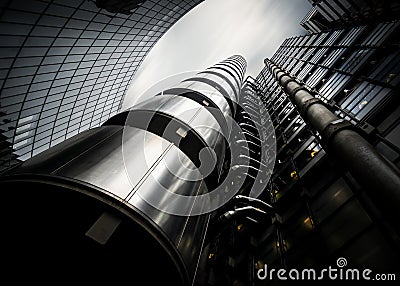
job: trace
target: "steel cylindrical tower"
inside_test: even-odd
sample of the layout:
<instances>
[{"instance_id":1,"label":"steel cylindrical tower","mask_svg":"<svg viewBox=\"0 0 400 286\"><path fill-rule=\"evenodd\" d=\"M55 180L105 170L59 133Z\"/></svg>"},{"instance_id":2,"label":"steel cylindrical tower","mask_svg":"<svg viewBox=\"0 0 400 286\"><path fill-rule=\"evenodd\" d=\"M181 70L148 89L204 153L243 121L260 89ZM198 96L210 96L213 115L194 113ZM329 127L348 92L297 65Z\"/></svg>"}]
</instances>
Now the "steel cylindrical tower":
<instances>
[{"instance_id":1,"label":"steel cylindrical tower","mask_svg":"<svg viewBox=\"0 0 400 286\"><path fill-rule=\"evenodd\" d=\"M228 147L224 134L232 129L229 118L234 116L247 63L241 56L233 56L158 94L113 117L101 126L79 134L22 163L2 177L0 183L6 205L2 210L7 219L6 231L3 235L2 252L9 266L24 269L48 269L65 274L79 271L89 276L98 277L101 273L117 277L143 275L150 285L162 282L167 285L185 285L191 283L195 275L211 212L203 212L190 200L182 201L171 199L171 194L179 198L194 197L208 192L217 187L223 177Z\"/></svg>"}]
</instances>

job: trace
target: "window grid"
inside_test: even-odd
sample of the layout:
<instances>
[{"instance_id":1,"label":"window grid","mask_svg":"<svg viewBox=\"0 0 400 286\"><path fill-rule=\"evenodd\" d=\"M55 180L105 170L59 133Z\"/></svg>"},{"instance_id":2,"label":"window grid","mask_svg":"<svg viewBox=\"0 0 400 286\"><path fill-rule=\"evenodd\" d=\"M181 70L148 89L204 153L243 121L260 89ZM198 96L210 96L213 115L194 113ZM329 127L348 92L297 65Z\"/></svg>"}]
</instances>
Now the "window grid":
<instances>
[{"instance_id":1,"label":"window grid","mask_svg":"<svg viewBox=\"0 0 400 286\"><path fill-rule=\"evenodd\" d=\"M10 146L8 152L14 152L25 159L44 150L50 146L91 127L97 126L119 111L126 91L144 57L166 30L188 11L202 1L145 1L129 15L119 14L112 14L103 9L97 8L93 2L83 0L73 1L30 1L28 5L20 0L12 0L4 10L0 23L0 39L2 43L0 50L1 121L2 137ZM22 121L28 116L34 116L33 123L24 131L24 136L16 137L27 124Z\"/></svg>"}]
</instances>

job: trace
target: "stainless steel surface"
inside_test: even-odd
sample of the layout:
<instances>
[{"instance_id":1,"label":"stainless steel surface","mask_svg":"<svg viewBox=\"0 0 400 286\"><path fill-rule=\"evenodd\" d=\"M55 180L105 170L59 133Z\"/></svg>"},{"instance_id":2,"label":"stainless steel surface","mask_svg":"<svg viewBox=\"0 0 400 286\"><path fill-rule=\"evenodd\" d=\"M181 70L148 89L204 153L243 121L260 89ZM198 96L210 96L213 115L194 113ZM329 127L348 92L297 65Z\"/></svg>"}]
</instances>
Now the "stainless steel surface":
<instances>
[{"instance_id":1,"label":"stainless steel surface","mask_svg":"<svg viewBox=\"0 0 400 286\"><path fill-rule=\"evenodd\" d=\"M87 210L78 213L83 216L90 216L101 205L105 204L103 214L96 217L83 233L90 234L81 239L91 238L107 246L120 229L133 222L148 232L152 241L162 249L182 278L182 284L187 284L193 281L202 249L210 215L207 209L210 202L202 197L210 191L210 183L203 165L197 166L195 160L178 144L169 137L164 137L153 129L174 122L175 136L184 140L198 138L205 146L191 146L191 142L186 142L188 148L208 147L207 152L215 155L215 161L210 172L215 170L220 174L224 163L227 146L222 134L223 124L227 124L234 111L229 105L229 100L224 95L235 101L240 89L233 90L232 86L216 75L203 73L191 80L177 85L177 87L185 87L201 93L219 107L227 122L219 122L207 108L209 102L190 99L184 96L161 93L131 108L130 113L100 127L79 134L28 160L7 174L2 181L8 186L37 181L45 189L49 186L53 186L55 192L48 196L55 200L49 204L60 205L60 209L74 209L74 205L64 206L68 202L61 199L63 193L82 194L86 198L81 201L88 204ZM205 83L197 81L196 78L217 82L224 90L218 90ZM163 115L146 118L134 117L145 111L152 115ZM104 223L105 233L98 235L104 221L109 221L110 216L112 223ZM211 177L213 185L219 184L219 176ZM130 125L130 121L142 121L138 126ZM66 189L58 199L56 190ZM201 158L202 150L194 149ZM16 192L15 200L23 200ZM125 223L125 216L130 217L129 223ZM237 72L243 68L231 67ZM43 200L37 203L43 206L46 202ZM243 78L244 69L239 77ZM183 212L187 215L176 215ZM37 191L39 197L40 187Z\"/></svg>"},{"instance_id":2,"label":"stainless steel surface","mask_svg":"<svg viewBox=\"0 0 400 286\"><path fill-rule=\"evenodd\" d=\"M235 78L233 74L229 70L229 72L225 69L214 67L212 67L208 69L207 72L210 71L218 73L224 76L234 85L237 90L240 89L240 83L239 79Z\"/></svg>"},{"instance_id":3,"label":"stainless steel surface","mask_svg":"<svg viewBox=\"0 0 400 286\"><path fill-rule=\"evenodd\" d=\"M195 77L187 79L187 81L189 81L195 79L202 78L210 80L214 82L223 88L229 96L232 101L236 102L238 101L237 97L237 93L239 90L239 88L233 89L231 85L224 79L212 73L207 72L203 72L196 75Z\"/></svg>"},{"instance_id":4,"label":"stainless steel surface","mask_svg":"<svg viewBox=\"0 0 400 286\"><path fill-rule=\"evenodd\" d=\"M176 86L179 87L186 88L194 90L199 92L205 95L206 96L216 104L221 111L225 116L232 116L232 112L226 99L216 89L209 85L208 84L196 81L186 81L181 83L180 83Z\"/></svg>"}]
</instances>

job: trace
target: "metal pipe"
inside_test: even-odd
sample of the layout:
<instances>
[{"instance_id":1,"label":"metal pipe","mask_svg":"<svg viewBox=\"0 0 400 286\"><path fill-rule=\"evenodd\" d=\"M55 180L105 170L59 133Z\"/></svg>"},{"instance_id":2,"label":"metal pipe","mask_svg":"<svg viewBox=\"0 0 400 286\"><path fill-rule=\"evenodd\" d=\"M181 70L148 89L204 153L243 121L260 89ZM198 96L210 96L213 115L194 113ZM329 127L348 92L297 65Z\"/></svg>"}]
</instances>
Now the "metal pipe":
<instances>
[{"instance_id":1,"label":"metal pipe","mask_svg":"<svg viewBox=\"0 0 400 286\"><path fill-rule=\"evenodd\" d=\"M239 168L247 168L252 169L258 172L263 172L263 171L250 165L243 165L243 164L241 165L237 164L239 165L235 165L231 167L233 170L237 170Z\"/></svg>"},{"instance_id":2,"label":"metal pipe","mask_svg":"<svg viewBox=\"0 0 400 286\"><path fill-rule=\"evenodd\" d=\"M288 95L290 99L303 116L305 120L321 134L322 138L326 143L327 151L332 154L349 170L352 175L363 188L367 194L380 210L387 221L391 223L394 228L400 229L397 219L400 205L400 171L392 164L382 157L372 145L357 132L352 124L342 119L340 119L327 108L321 101L316 98L301 84L283 70L268 59L264 62L269 68L272 74Z\"/></svg>"},{"instance_id":3,"label":"metal pipe","mask_svg":"<svg viewBox=\"0 0 400 286\"><path fill-rule=\"evenodd\" d=\"M243 148L254 154L257 154L257 152L251 149L247 148L247 147L242 145L242 146L239 147L242 148Z\"/></svg>"},{"instance_id":4,"label":"metal pipe","mask_svg":"<svg viewBox=\"0 0 400 286\"><path fill-rule=\"evenodd\" d=\"M252 141L249 141L242 139L234 141L237 143L251 143L255 146L257 147L261 147L261 145L257 144L256 143Z\"/></svg>"},{"instance_id":5,"label":"metal pipe","mask_svg":"<svg viewBox=\"0 0 400 286\"><path fill-rule=\"evenodd\" d=\"M254 113L254 110L248 109L246 110L239 111L241 112L239 113L251 114L256 117L260 116L261 115L263 116L263 114L261 114Z\"/></svg>"},{"instance_id":6,"label":"metal pipe","mask_svg":"<svg viewBox=\"0 0 400 286\"><path fill-rule=\"evenodd\" d=\"M251 134L250 135L249 130L247 130L243 129L242 131L244 134L249 136L253 138L254 139L255 139L259 142L263 142L263 140L261 140L255 136L253 135L255 134Z\"/></svg>"},{"instance_id":7,"label":"metal pipe","mask_svg":"<svg viewBox=\"0 0 400 286\"><path fill-rule=\"evenodd\" d=\"M238 125L243 128L246 127L251 127L253 129L257 131L257 128L255 126L248 124L244 122L240 122Z\"/></svg>"},{"instance_id":8,"label":"metal pipe","mask_svg":"<svg viewBox=\"0 0 400 286\"><path fill-rule=\"evenodd\" d=\"M241 154L240 153L239 158L245 158L253 161L259 164L260 165L265 166L263 167L267 167L269 166L255 159L250 157L243 154Z\"/></svg>"},{"instance_id":9,"label":"metal pipe","mask_svg":"<svg viewBox=\"0 0 400 286\"><path fill-rule=\"evenodd\" d=\"M260 214L264 215L268 214L264 211L258 208L251 206L247 206L243 207L234 209L236 210L231 210L226 212L218 218L216 223L225 223L239 217L243 216L247 216L251 214Z\"/></svg>"},{"instance_id":10,"label":"metal pipe","mask_svg":"<svg viewBox=\"0 0 400 286\"><path fill-rule=\"evenodd\" d=\"M250 122L254 123L258 126L263 127L263 125L257 122L252 120L249 116L242 115L243 118L250 121Z\"/></svg>"},{"instance_id":11,"label":"metal pipe","mask_svg":"<svg viewBox=\"0 0 400 286\"><path fill-rule=\"evenodd\" d=\"M244 218L248 217L252 217L256 215L268 216L268 213L258 208L251 206L244 206L246 207L237 208L225 212L221 215L215 219L210 222L210 227L207 233L206 242L207 243L219 233L222 233L230 224L230 223L236 219Z\"/></svg>"},{"instance_id":12,"label":"metal pipe","mask_svg":"<svg viewBox=\"0 0 400 286\"><path fill-rule=\"evenodd\" d=\"M234 203L235 202L241 202L255 206L260 208L267 213L272 214L274 213L274 208L269 204L259 199L251 197L249 197L241 195L238 195L233 198Z\"/></svg>"}]
</instances>

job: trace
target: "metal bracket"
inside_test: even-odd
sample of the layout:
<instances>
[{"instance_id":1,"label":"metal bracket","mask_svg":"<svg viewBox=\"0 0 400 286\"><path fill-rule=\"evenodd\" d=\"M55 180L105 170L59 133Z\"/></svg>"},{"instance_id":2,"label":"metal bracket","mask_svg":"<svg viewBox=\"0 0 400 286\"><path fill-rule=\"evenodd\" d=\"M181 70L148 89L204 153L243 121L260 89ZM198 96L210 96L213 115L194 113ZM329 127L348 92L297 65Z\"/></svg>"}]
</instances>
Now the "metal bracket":
<instances>
[{"instance_id":1,"label":"metal bracket","mask_svg":"<svg viewBox=\"0 0 400 286\"><path fill-rule=\"evenodd\" d=\"M284 76L288 76L289 78L281 83L281 86L284 87L282 88L286 90L286 88L289 82L295 81L294 79L289 76L291 75L285 74L284 75Z\"/></svg>"},{"instance_id":2,"label":"metal bracket","mask_svg":"<svg viewBox=\"0 0 400 286\"><path fill-rule=\"evenodd\" d=\"M324 104L320 99L316 98L313 98L306 100L301 107L301 108L300 112L304 119L305 118L307 117L306 114L311 105L315 104L319 104L324 105Z\"/></svg>"},{"instance_id":3,"label":"metal bracket","mask_svg":"<svg viewBox=\"0 0 400 286\"><path fill-rule=\"evenodd\" d=\"M308 91L308 89L302 85L301 85L297 87L292 91L291 99L292 98L294 98L297 92L301 90Z\"/></svg>"},{"instance_id":4,"label":"metal bracket","mask_svg":"<svg viewBox=\"0 0 400 286\"><path fill-rule=\"evenodd\" d=\"M282 70L280 70L276 73L279 74L277 73L282 72L282 74L281 75L277 77L277 81L280 85L280 82L282 78L282 77L288 75Z\"/></svg>"},{"instance_id":5,"label":"metal bracket","mask_svg":"<svg viewBox=\"0 0 400 286\"><path fill-rule=\"evenodd\" d=\"M337 134L339 131L344 130L352 130L357 131L357 127L348 121L343 119L339 119L330 123L326 126L322 132L322 143L327 147L329 147L330 142L336 133Z\"/></svg>"}]
</instances>

